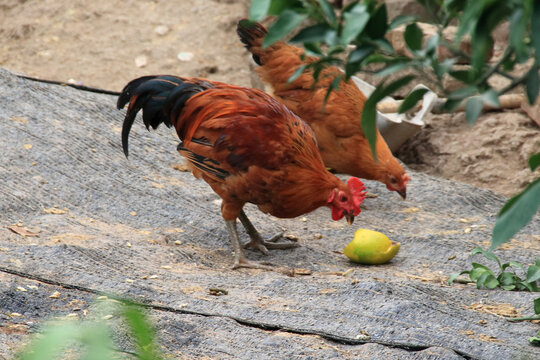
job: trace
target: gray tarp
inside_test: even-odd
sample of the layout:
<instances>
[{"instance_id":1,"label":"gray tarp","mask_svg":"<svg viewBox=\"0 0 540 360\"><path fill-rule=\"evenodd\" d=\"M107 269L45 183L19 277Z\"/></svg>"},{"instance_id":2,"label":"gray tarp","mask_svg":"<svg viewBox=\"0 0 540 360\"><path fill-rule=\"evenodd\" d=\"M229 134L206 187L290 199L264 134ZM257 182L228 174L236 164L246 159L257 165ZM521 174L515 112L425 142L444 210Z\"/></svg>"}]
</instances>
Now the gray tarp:
<instances>
[{"instance_id":1,"label":"gray tarp","mask_svg":"<svg viewBox=\"0 0 540 360\"><path fill-rule=\"evenodd\" d=\"M407 202L377 183L367 181L368 190L380 194L378 198L365 200L365 207L352 228L345 221L333 222L326 207L298 219L282 220L262 214L252 205L245 210L264 236L269 236L283 229L299 238L301 248L272 252L268 257L247 250L250 260L270 261L282 267L310 269L310 276L288 276L279 272L229 269L232 263L231 247L219 209L219 199L205 183L172 167L182 161L176 150L177 140L173 131L164 127L149 134L138 119L130 138L130 160L126 160L121 150L120 129L124 112L115 109L116 97L21 79L0 69L0 133L2 138L0 169L0 357L11 357L42 320L75 312L81 318L97 293L109 292L147 302L164 350L173 357L225 359L429 359L540 359L540 350L529 345L527 339L539 330L538 324L508 322L497 309L509 304L523 315L532 313L533 293L478 290L471 284L446 285L447 275L470 267L470 252L476 245L488 246L495 216L505 200L489 191L412 172ZM382 231L403 245L393 262L382 266L361 266L350 263L341 252L358 227ZM496 252L504 259L532 263L539 254L540 223L537 218L509 245ZM39 233L39 237L22 237L6 228L14 224ZM209 294L208 288L226 288L228 295L217 297ZM48 297L57 290L59 298Z\"/></svg>"}]
</instances>

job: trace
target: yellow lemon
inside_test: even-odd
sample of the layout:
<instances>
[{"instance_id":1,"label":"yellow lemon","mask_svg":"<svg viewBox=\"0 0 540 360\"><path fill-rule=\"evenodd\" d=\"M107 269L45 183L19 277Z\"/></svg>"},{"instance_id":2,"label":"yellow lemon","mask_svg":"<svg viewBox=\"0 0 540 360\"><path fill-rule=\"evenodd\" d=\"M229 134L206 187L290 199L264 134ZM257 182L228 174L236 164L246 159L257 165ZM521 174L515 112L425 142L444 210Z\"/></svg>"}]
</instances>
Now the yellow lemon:
<instances>
[{"instance_id":1,"label":"yellow lemon","mask_svg":"<svg viewBox=\"0 0 540 360\"><path fill-rule=\"evenodd\" d=\"M354 238L344 249L344 253L351 261L363 264L383 264L391 260L396 255L400 248L400 243L392 241L385 235L376 231L365 229L360 229L356 231Z\"/></svg>"}]
</instances>

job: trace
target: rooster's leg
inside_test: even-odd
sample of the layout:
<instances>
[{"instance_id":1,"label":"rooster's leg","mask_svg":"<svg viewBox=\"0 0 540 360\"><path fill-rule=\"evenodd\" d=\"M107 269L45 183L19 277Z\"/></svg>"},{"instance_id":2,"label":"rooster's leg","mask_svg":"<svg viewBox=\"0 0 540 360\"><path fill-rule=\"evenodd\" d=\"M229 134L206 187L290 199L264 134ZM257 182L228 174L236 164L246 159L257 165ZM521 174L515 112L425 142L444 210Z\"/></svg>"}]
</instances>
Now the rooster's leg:
<instances>
[{"instance_id":1,"label":"rooster's leg","mask_svg":"<svg viewBox=\"0 0 540 360\"><path fill-rule=\"evenodd\" d=\"M236 220L226 220L226 226L233 245L234 250L235 254L235 259L233 269L242 268L251 268L269 270L274 270L274 268L270 266L265 265L250 261L246 258L238 236L236 224Z\"/></svg>"},{"instance_id":2,"label":"rooster's leg","mask_svg":"<svg viewBox=\"0 0 540 360\"><path fill-rule=\"evenodd\" d=\"M295 248L299 246L296 242L282 243L276 243L274 242L281 238L283 234L279 234L266 241L262 239L261 235L259 233L255 228L248 218L243 210L241 210L238 216L243 225L251 239L252 240L243 246L246 248L250 247L256 249L260 251L265 254L268 254L268 249L284 249Z\"/></svg>"}]
</instances>

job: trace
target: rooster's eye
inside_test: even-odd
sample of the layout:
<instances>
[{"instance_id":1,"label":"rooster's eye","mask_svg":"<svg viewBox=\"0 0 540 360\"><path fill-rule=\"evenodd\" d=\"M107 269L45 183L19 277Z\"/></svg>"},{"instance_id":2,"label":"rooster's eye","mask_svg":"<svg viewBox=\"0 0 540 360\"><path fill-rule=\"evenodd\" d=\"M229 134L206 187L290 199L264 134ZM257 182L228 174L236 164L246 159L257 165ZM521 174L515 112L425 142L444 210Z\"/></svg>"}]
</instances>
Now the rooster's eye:
<instances>
[{"instance_id":1,"label":"rooster's eye","mask_svg":"<svg viewBox=\"0 0 540 360\"><path fill-rule=\"evenodd\" d=\"M341 202L347 202L348 200L349 199L345 196L343 196L340 198Z\"/></svg>"}]
</instances>

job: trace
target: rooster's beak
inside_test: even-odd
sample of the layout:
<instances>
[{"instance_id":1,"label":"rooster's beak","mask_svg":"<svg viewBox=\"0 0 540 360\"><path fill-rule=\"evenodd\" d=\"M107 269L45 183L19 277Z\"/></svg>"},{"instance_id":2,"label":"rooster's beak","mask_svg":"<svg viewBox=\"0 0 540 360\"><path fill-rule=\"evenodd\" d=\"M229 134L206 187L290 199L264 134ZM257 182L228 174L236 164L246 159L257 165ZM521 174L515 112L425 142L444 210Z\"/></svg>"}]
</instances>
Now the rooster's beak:
<instances>
[{"instance_id":1,"label":"rooster's beak","mask_svg":"<svg viewBox=\"0 0 540 360\"><path fill-rule=\"evenodd\" d=\"M352 225L354 221L354 215L351 214L353 213L347 213L344 215L347 221L348 225Z\"/></svg>"},{"instance_id":2,"label":"rooster's beak","mask_svg":"<svg viewBox=\"0 0 540 360\"><path fill-rule=\"evenodd\" d=\"M406 189L402 189L404 190L398 190L397 193L401 196L403 200L406 200Z\"/></svg>"}]
</instances>

